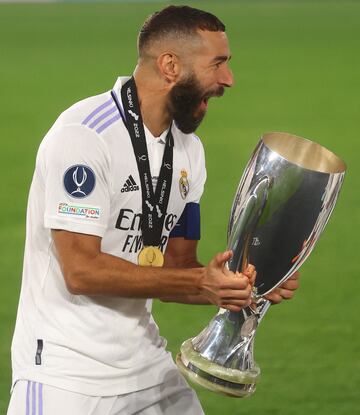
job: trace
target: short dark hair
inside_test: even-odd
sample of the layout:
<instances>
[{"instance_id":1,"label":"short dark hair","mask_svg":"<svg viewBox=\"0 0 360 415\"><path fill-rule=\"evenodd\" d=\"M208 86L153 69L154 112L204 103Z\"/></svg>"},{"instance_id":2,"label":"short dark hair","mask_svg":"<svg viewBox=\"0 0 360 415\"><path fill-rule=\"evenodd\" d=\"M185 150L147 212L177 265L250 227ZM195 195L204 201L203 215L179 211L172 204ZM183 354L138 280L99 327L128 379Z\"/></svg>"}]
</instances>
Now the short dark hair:
<instances>
[{"instance_id":1,"label":"short dark hair","mask_svg":"<svg viewBox=\"0 0 360 415\"><path fill-rule=\"evenodd\" d=\"M138 45L139 55L141 56L143 51L151 42L171 34L180 36L185 35L195 35L198 30L203 30L215 32L220 31L225 32L225 26L215 15L198 9L187 6L176 6L172 5L150 15L145 21L138 35Z\"/></svg>"}]
</instances>

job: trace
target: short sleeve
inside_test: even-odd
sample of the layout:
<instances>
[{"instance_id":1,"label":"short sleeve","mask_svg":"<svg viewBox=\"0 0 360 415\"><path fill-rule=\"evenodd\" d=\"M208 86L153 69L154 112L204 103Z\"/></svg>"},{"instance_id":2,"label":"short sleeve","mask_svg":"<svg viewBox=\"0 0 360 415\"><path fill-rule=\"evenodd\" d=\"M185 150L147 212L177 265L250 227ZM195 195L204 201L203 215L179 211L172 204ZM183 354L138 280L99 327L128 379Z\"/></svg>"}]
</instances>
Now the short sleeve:
<instances>
[{"instance_id":1,"label":"short sleeve","mask_svg":"<svg viewBox=\"0 0 360 415\"><path fill-rule=\"evenodd\" d=\"M194 143L193 147L191 151L191 165L192 177L189 189L189 193L186 199L186 203L199 203L203 193L207 175L206 173L205 156L203 146L199 138L194 135L193 137Z\"/></svg>"},{"instance_id":2,"label":"short sleeve","mask_svg":"<svg viewBox=\"0 0 360 415\"><path fill-rule=\"evenodd\" d=\"M54 128L49 132L44 141L41 155L42 161L42 172L45 188L45 205L44 224L46 228L59 229L99 236L103 236L107 227L110 208L110 160L107 147L102 138L85 126L74 124Z\"/></svg>"}]
</instances>

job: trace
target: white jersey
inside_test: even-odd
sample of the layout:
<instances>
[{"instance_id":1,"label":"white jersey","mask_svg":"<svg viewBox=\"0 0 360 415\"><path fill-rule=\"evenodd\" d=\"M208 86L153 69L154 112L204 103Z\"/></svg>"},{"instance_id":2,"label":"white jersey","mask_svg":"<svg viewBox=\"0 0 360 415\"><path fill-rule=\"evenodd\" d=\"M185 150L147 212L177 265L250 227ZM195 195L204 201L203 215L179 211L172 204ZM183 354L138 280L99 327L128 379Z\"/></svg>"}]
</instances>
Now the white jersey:
<instances>
[{"instance_id":1,"label":"white jersey","mask_svg":"<svg viewBox=\"0 0 360 415\"><path fill-rule=\"evenodd\" d=\"M161 336L151 314L152 300L101 296L73 295L67 290L54 249L50 229L59 229L102 237L101 250L135 263L142 246L140 223L142 208L140 179L130 137L110 92L80 101L61 114L40 145L28 202L26 240L22 285L16 325L12 346L13 380L26 379L89 395L106 396L128 393L161 383L172 361L171 356L165 349L166 342ZM171 126L174 140L172 186L160 245L165 251L169 236L187 203L198 202L202 194L206 175L203 148L199 139L193 134L183 134L173 122ZM145 128L151 174L155 185L161 167L166 131L157 139ZM120 86L129 78L119 78L113 90L121 104Z\"/></svg>"}]
</instances>

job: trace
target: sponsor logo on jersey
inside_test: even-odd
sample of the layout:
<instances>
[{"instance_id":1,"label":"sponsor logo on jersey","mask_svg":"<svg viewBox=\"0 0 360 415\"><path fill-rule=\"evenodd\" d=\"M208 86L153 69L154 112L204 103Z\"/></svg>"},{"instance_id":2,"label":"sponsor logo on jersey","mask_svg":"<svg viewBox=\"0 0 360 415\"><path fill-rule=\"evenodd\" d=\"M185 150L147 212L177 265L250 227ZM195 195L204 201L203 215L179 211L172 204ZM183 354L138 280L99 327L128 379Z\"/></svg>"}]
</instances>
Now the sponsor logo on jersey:
<instances>
[{"instance_id":1,"label":"sponsor logo on jersey","mask_svg":"<svg viewBox=\"0 0 360 415\"><path fill-rule=\"evenodd\" d=\"M186 198L189 192L189 182L187 178L188 175L186 170L182 168L181 172L181 176L179 180L179 188L181 197L184 199Z\"/></svg>"},{"instance_id":2,"label":"sponsor logo on jersey","mask_svg":"<svg viewBox=\"0 0 360 415\"><path fill-rule=\"evenodd\" d=\"M63 203L58 204L58 215L62 216L63 215L81 217L93 219L99 219L100 215L100 208L98 207L92 207L83 205Z\"/></svg>"},{"instance_id":3,"label":"sponsor logo on jersey","mask_svg":"<svg viewBox=\"0 0 360 415\"><path fill-rule=\"evenodd\" d=\"M122 248L122 252L134 253L138 253L142 249L143 245L143 240L141 232L142 213L136 213L131 209L122 208L119 213L116 223L115 227L120 230L126 232L126 237ZM177 222L177 215L170 213L166 213L165 218L164 224L164 228L167 232L171 232L171 231ZM159 247L163 252L169 238L170 237L166 235L162 235L159 245Z\"/></svg>"},{"instance_id":4,"label":"sponsor logo on jersey","mask_svg":"<svg viewBox=\"0 0 360 415\"><path fill-rule=\"evenodd\" d=\"M121 193L135 191L139 190L139 186L136 183L132 175L129 175L128 179L125 182L121 190Z\"/></svg>"},{"instance_id":5,"label":"sponsor logo on jersey","mask_svg":"<svg viewBox=\"0 0 360 415\"><path fill-rule=\"evenodd\" d=\"M95 175L92 169L85 165L74 165L69 167L64 174L63 181L65 189L70 196L74 198L84 198L90 194L93 190L95 186Z\"/></svg>"}]
</instances>

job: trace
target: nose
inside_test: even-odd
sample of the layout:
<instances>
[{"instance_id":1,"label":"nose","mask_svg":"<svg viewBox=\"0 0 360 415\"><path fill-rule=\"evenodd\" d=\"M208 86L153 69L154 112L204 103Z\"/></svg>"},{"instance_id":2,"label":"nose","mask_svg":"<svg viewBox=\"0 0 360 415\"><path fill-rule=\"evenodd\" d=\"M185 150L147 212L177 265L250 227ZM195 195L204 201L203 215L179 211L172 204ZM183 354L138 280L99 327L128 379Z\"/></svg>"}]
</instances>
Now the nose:
<instances>
[{"instance_id":1,"label":"nose","mask_svg":"<svg viewBox=\"0 0 360 415\"><path fill-rule=\"evenodd\" d=\"M233 73L232 72L228 65L223 65L223 67L220 73L219 74L219 81L218 79L219 84L225 87L231 87L234 83Z\"/></svg>"}]
</instances>

